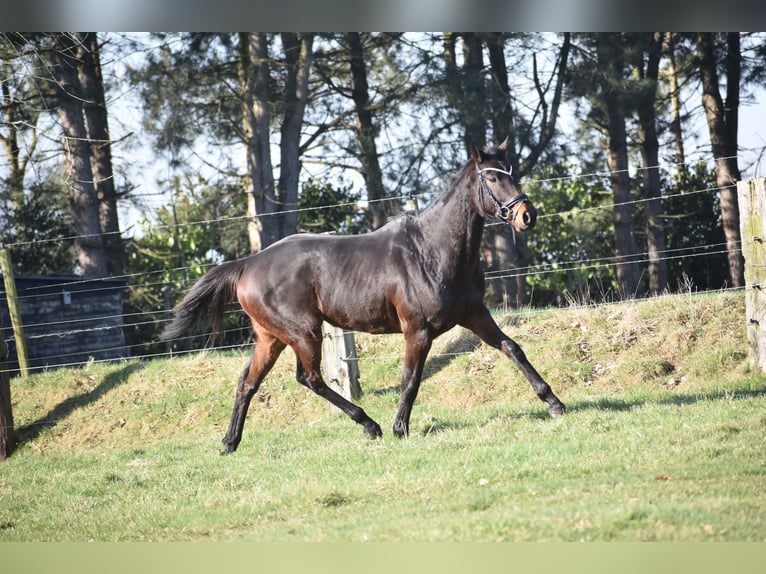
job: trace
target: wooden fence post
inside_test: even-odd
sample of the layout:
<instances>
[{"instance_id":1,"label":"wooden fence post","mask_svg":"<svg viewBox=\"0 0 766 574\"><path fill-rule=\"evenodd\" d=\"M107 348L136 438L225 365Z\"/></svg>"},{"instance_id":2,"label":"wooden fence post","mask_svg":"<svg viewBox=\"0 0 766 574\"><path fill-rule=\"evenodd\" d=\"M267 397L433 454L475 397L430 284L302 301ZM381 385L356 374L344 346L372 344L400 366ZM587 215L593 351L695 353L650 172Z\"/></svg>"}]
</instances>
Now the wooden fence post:
<instances>
[{"instance_id":1,"label":"wooden fence post","mask_svg":"<svg viewBox=\"0 0 766 574\"><path fill-rule=\"evenodd\" d=\"M359 372L353 333L323 322L322 330L323 334L322 349L322 364L325 378L328 386L349 400L357 399L362 395L359 380Z\"/></svg>"},{"instance_id":2,"label":"wooden fence post","mask_svg":"<svg viewBox=\"0 0 766 574\"><path fill-rule=\"evenodd\" d=\"M745 262L745 290L747 330L751 354L751 363L766 372L766 178L737 182L738 199L740 214L740 226L742 251Z\"/></svg>"},{"instance_id":3,"label":"wooden fence post","mask_svg":"<svg viewBox=\"0 0 766 574\"><path fill-rule=\"evenodd\" d=\"M7 366L8 351L4 337L0 336L0 461L5 460L12 452L16 445L16 438L13 419L11 397L10 378Z\"/></svg>"},{"instance_id":4,"label":"wooden fence post","mask_svg":"<svg viewBox=\"0 0 766 574\"><path fill-rule=\"evenodd\" d=\"M10 318L15 340L18 360L21 376L25 377L29 375L29 369L27 357L26 345L17 294L10 253L6 248L0 248L0 269L2 272Z\"/></svg>"}]
</instances>

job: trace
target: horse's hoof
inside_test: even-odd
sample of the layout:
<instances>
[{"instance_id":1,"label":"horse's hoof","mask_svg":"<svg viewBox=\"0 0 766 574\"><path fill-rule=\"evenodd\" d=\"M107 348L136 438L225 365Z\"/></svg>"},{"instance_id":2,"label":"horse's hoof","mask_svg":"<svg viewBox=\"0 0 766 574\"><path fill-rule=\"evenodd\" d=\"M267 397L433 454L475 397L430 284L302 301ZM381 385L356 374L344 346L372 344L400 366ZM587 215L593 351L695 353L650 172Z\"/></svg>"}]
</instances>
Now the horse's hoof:
<instances>
[{"instance_id":1,"label":"horse's hoof","mask_svg":"<svg viewBox=\"0 0 766 574\"><path fill-rule=\"evenodd\" d=\"M374 440L383 436L382 431L380 427L375 421L370 421L364 424L364 432L365 436L371 440Z\"/></svg>"},{"instance_id":2,"label":"horse's hoof","mask_svg":"<svg viewBox=\"0 0 766 574\"><path fill-rule=\"evenodd\" d=\"M406 438L409 433L409 428L402 423L398 421L394 423L392 430L393 434L398 438Z\"/></svg>"},{"instance_id":3,"label":"horse's hoof","mask_svg":"<svg viewBox=\"0 0 766 574\"><path fill-rule=\"evenodd\" d=\"M564 415L566 411L566 407L563 403L559 403L554 405L549 406L548 411L549 415L553 418L556 418Z\"/></svg>"}]
</instances>

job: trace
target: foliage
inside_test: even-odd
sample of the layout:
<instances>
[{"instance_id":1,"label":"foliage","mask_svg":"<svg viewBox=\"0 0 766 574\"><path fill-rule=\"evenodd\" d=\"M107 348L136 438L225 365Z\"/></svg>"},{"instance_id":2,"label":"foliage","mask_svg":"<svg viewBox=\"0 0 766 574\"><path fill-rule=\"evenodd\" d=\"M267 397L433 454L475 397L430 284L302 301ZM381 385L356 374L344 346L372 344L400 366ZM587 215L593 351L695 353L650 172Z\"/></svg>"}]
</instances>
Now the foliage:
<instances>
[{"instance_id":1,"label":"foliage","mask_svg":"<svg viewBox=\"0 0 766 574\"><path fill-rule=\"evenodd\" d=\"M158 351L157 337L168 310L179 300L183 292L211 266L224 260L241 257L248 253L245 220L241 215L244 211L244 195L206 181L200 177L187 176L168 181L172 198L170 205L158 209L153 220L145 216L139 221L140 233L128 245L131 273L126 308L127 317L135 317L136 321L129 321L126 330L128 342L133 348L133 353L141 355ZM189 345L200 341L191 339Z\"/></svg>"},{"instance_id":2,"label":"foliage","mask_svg":"<svg viewBox=\"0 0 766 574\"><path fill-rule=\"evenodd\" d=\"M303 184L299 202L300 210L298 224L300 232L354 234L369 231L364 217L357 204L359 197L350 184L340 183L337 187L329 182L324 182L311 178Z\"/></svg>"},{"instance_id":3,"label":"foliage","mask_svg":"<svg viewBox=\"0 0 766 574\"><path fill-rule=\"evenodd\" d=\"M530 252L534 254L534 261L527 279L533 306L560 305L572 300L589 300L592 294L599 295L606 300L611 299L616 288L615 275L610 260L612 254L611 215L609 208L611 197L602 178L597 176L586 176L578 178L559 177L551 170L542 170L539 180L525 182L525 189L534 199L540 221L528 238ZM576 170L576 166L569 166L568 172Z\"/></svg>"},{"instance_id":4,"label":"foliage","mask_svg":"<svg viewBox=\"0 0 766 574\"><path fill-rule=\"evenodd\" d=\"M728 267L725 242L721 221L720 204L715 182L715 175L703 161L693 165L673 176L665 174L663 188L665 192L666 234L666 254L671 288L691 284L702 290L718 289L728 283Z\"/></svg>"},{"instance_id":5,"label":"foliage","mask_svg":"<svg viewBox=\"0 0 766 574\"><path fill-rule=\"evenodd\" d=\"M168 151L176 162L181 151L194 146L208 129L216 141L230 144L238 141L238 119L241 113L241 103L232 87L237 83L236 56L236 36L229 33L199 33L165 34L153 35L163 42L156 51L148 52L143 67L129 69L129 80L139 87L145 111L144 129L155 138L157 150Z\"/></svg>"},{"instance_id":6,"label":"foliage","mask_svg":"<svg viewBox=\"0 0 766 574\"><path fill-rule=\"evenodd\" d=\"M53 182L33 183L28 193L24 193L15 207L8 206L1 217L2 223L0 234L0 244L13 245L12 252L14 272L21 275L71 275L75 267L75 258L71 239L73 235L72 218L60 186Z\"/></svg>"}]
</instances>

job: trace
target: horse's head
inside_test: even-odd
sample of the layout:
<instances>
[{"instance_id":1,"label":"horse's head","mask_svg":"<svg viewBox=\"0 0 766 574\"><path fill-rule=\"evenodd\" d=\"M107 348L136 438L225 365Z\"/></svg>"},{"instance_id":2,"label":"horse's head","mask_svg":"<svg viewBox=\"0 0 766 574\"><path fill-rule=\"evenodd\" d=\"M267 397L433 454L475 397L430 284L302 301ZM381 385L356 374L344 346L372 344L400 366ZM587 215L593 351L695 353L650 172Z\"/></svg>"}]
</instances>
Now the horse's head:
<instances>
[{"instance_id":1,"label":"horse's head","mask_svg":"<svg viewBox=\"0 0 766 574\"><path fill-rule=\"evenodd\" d=\"M511 171L510 166L505 157L508 142L507 138L501 145L493 149L480 149L475 146L471 145L471 154L476 166L479 181L478 202L485 214L492 215L511 225L517 231L522 232L533 228L536 222L537 216L536 210L527 196L520 192Z\"/></svg>"}]
</instances>

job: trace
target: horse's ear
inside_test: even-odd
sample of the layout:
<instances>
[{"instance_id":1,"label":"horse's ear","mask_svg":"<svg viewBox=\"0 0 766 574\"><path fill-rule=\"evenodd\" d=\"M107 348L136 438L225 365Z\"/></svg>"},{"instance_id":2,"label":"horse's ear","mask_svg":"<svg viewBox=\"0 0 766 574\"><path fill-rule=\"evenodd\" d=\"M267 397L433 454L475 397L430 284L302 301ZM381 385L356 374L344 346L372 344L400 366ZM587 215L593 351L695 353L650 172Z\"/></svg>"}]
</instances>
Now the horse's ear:
<instances>
[{"instance_id":1,"label":"horse's ear","mask_svg":"<svg viewBox=\"0 0 766 574\"><path fill-rule=\"evenodd\" d=\"M474 141L471 141L470 146L470 150L471 158L478 163L481 163L483 160L483 155L481 151Z\"/></svg>"},{"instance_id":2,"label":"horse's ear","mask_svg":"<svg viewBox=\"0 0 766 574\"><path fill-rule=\"evenodd\" d=\"M507 136L503 142L499 145L497 149L504 154L507 150L507 148L509 140L509 136Z\"/></svg>"}]
</instances>

